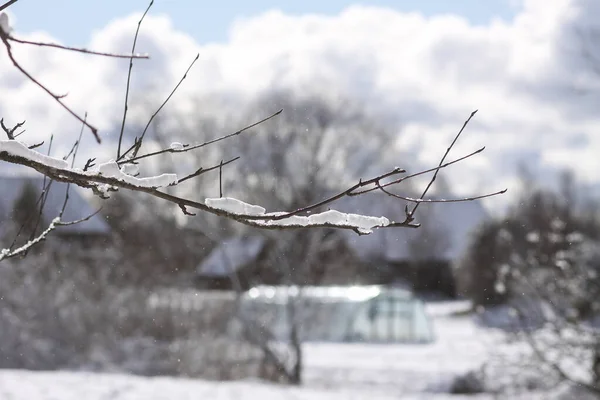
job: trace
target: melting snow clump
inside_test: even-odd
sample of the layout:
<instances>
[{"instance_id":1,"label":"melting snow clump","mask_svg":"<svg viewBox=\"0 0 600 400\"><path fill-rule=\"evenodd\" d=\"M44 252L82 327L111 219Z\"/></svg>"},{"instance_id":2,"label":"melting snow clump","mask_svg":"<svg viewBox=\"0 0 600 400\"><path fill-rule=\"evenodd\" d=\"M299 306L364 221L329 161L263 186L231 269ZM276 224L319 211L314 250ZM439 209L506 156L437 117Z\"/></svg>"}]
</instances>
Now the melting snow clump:
<instances>
[{"instance_id":1,"label":"melting snow clump","mask_svg":"<svg viewBox=\"0 0 600 400\"><path fill-rule=\"evenodd\" d=\"M38 163L43 164L52 168L61 169L69 169L69 164L65 160L59 159L42 154L34 150L29 149L24 143L16 140L0 140L0 151L4 151L12 155L22 157Z\"/></svg>"},{"instance_id":2,"label":"melting snow clump","mask_svg":"<svg viewBox=\"0 0 600 400\"><path fill-rule=\"evenodd\" d=\"M172 144L171 142L170 148L173 150L180 151L184 149L184 145L181 143L177 142L173 142Z\"/></svg>"},{"instance_id":3,"label":"melting snow clump","mask_svg":"<svg viewBox=\"0 0 600 400\"><path fill-rule=\"evenodd\" d=\"M226 197L220 198L208 198L205 200L205 204L210 207L228 212L233 214L242 215L263 215L267 211L263 207L246 203L240 200L234 198Z\"/></svg>"},{"instance_id":4,"label":"melting snow clump","mask_svg":"<svg viewBox=\"0 0 600 400\"><path fill-rule=\"evenodd\" d=\"M178 180L176 174L164 174L157 176L142 178L138 178L128 175L122 171L114 160L99 165L97 171L98 174L106 177L111 177L138 187L143 187L152 188L169 186L176 184Z\"/></svg>"},{"instance_id":5,"label":"melting snow clump","mask_svg":"<svg viewBox=\"0 0 600 400\"><path fill-rule=\"evenodd\" d=\"M139 171L139 167L137 164L129 163L121 166L121 168L120 168L123 173L128 175L135 176Z\"/></svg>"}]
</instances>

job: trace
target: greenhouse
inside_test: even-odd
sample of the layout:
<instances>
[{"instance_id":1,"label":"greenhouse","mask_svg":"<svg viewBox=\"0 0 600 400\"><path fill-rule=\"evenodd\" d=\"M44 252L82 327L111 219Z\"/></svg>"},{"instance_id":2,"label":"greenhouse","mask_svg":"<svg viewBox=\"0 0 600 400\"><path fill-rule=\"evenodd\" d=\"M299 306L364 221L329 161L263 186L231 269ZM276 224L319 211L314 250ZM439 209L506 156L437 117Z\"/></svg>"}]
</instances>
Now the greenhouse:
<instances>
[{"instance_id":1,"label":"greenhouse","mask_svg":"<svg viewBox=\"0 0 600 400\"><path fill-rule=\"evenodd\" d=\"M434 333L422 302L416 298L408 290L378 286L320 287L274 286L259 286L245 292L240 305L240 317L246 325L251 324L265 334L271 335L272 340L286 342L290 340L292 322L296 321L300 339L304 342L373 343L427 343L434 340Z\"/></svg>"}]
</instances>

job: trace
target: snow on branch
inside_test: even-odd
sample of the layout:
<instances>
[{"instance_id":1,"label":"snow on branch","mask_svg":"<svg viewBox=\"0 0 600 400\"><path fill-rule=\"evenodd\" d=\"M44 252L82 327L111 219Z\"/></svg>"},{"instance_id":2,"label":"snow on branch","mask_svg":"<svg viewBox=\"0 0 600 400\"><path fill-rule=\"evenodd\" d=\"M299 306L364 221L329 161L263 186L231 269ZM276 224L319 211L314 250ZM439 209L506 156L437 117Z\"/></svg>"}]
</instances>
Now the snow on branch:
<instances>
[{"instance_id":1,"label":"snow on branch","mask_svg":"<svg viewBox=\"0 0 600 400\"><path fill-rule=\"evenodd\" d=\"M131 166L120 168L118 164L113 160L101 164L94 168L85 171L75 168L71 168L66 160L45 155L31 149L26 145L18 140L8 140L0 140L0 153L6 153L6 157L21 160L18 164L27 165L35 165L34 169L43 173L43 170L51 170L56 172L59 177L61 173L76 175L81 175L83 180L85 176L91 182L111 183L118 182L124 182L132 186L152 188L164 187L174 185L178 182L176 174L163 174L156 176L140 178L127 174L126 172L132 172Z\"/></svg>"},{"instance_id":2,"label":"snow on branch","mask_svg":"<svg viewBox=\"0 0 600 400\"><path fill-rule=\"evenodd\" d=\"M30 162L44 165L50 168L61 169L69 169L69 163L65 160L48 156L38 152L21 142L13 139L7 140L0 140L0 152L5 152L10 155L30 160Z\"/></svg>"},{"instance_id":3,"label":"snow on branch","mask_svg":"<svg viewBox=\"0 0 600 400\"><path fill-rule=\"evenodd\" d=\"M54 218L45 230L36 237L31 239L21 246L15 249L5 248L0 250L0 262L6 259L24 255L33 247L37 245L46 239L48 235L58 227L78 224L88 220L99 212L99 209L97 212L86 217L78 220L65 222L59 217Z\"/></svg>"},{"instance_id":4,"label":"snow on branch","mask_svg":"<svg viewBox=\"0 0 600 400\"><path fill-rule=\"evenodd\" d=\"M254 205L249 204L237 199L228 197L223 197L221 198L208 198L204 201L207 206L222 210L238 215L265 215L266 209L260 206Z\"/></svg>"},{"instance_id":5,"label":"snow on branch","mask_svg":"<svg viewBox=\"0 0 600 400\"><path fill-rule=\"evenodd\" d=\"M121 164L112 160L92 168L83 170L69 166L65 160L44 155L17 140L0 140L0 160L22 165L32 168L38 172L55 180L75 184L85 188L91 188L104 199L110 190L124 189L144 192L178 205L186 215L195 215L188 212L186 207L194 208L220 216L230 218L247 225L267 229L278 229L328 227L353 230L359 234L369 234L375 228L408 227L416 228L420 225L413 223L413 213L406 206L403 222L395 222L384 216L369 216L344 213L334 210L330 210L310 215L300 215L309 214L346 196L355 196L379 189L390 195L385 187L428 172L436 172L446 167L480 152L479 150L457 160L448 162L432 169L405 176L390 183L381 184L383 180L406 173L405 169L397 168L368 180L361 180L356 184L341 192L314 204L289 212L269 212L262 206L249 204L237 199L228 197L209 198L202 202L176 196L161 191L157 189L176 185L191 176L195 177L216 168L202 168L180 180L175 173L141 178L130 175L137 172L137 164ZM448 202L457 200L429 200L421 198L413 201L426 202ZM503 191L484 196L490 196L503 193ZM467 198L460 201L471 200Z\"/></svg>"},{"instance_id":6,"label":"snow on branch","mask_svg":"<svg viewBox=\"0 0 600 400\"><path fill-rule=\"evenodd\" d=\"M268 227L304 227L317 226L346 227L357 230L360 234L368 234L375 228L388 226L390 222L386 217L379 217L365 216L356 214L344 213L334 210L330 210L308 216L289 215L289 213L283 212L267 213L264 207L249 204L237 199L228 197L223 198L207 198L204 203L210 207L228 212L242 217L255 216L264 216L265 218L276 217L286 217L282 219L267 219L263 221L256 221L257 226Z\"/></svg>"},{"instance_id":7,"label":"snow on branch","mask_svg":"<svg viewBox=\"0 0 600 400\"><path fill-rule=\"evenodd\" d=\"M2 249L0 251L0 261L3 261L5 259L14 257L25 254L28 250L45 239L58 225L60 223L60 219L57 216L50 224L42 233L35 238L29 241L25 244L16 249L12 250L8 248Z\"/></svg>"},{"instance_id":8,"label":"snow on branch","mask_svg":"<svg viewBox=\"0 0 600 400\"><path fill-rule=\"evenodd\" d=\"M150 177L139 178L129 175L125 172L129 169L125 168L121 169L114 160L110 160L109 162L101 164L97 167L97 170L85 171L89 174L93 174L96 173L102 176L109 177L125 182L135 186L144 187L155 187L155 188L175 185L178 181L177 175L172 173L168 173Z\"/></svg>"},{"instance_id":9,"label":"snow on branch","mask_svg":"<svg viewBox=\"0 0 600 400\"><path fill-rule=\"evenodd\" d=\"M129 175L125 172L125 166L121 167L113 160L86 171L71 167L65 160L45 155L31 149L21 141L10 140L0 140L0 160L27 166L55 180L75 184L85 188L92 188L106 196L109 188L115 190L121 188L144 192L177 204L181 207L191 207L234 219L251 226L272 229L319 227L334 227L354 230L361 234L370 233L373 228L390 226L390 221L384 217L375 217L347 214L332 210L307 216L297 216L297 211L289 213L283 212L267 213L264 207L249 204L234 198L209 198L203 203L177 197L157 190L159 188L178 184L177 174L163 174L156 176L140 178ZM337 197L298 211L307 212L322 205L335 201ZM395 169L394 174L401 171Z\"/></svg>"}]
</instances>

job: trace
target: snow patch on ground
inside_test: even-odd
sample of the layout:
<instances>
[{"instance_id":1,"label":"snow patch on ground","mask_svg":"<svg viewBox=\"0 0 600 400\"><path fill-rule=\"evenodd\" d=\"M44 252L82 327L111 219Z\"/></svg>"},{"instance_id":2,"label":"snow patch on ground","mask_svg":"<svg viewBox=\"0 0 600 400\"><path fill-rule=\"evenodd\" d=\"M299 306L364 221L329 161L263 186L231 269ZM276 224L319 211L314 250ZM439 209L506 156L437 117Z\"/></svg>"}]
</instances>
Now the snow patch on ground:
<instances>
[{"instance_id":1,"label":"snow patch on ground","mask_svg":"<svg viewBox=\"0 0 600 400\"><path fill-rule=\"evenodd\" d=\"M561 387L552 393L531 393L503 395L481 394L464 396L445 393L454 377L478 367L487 359L502 338L498 331L479 327L471 315L456 316L456 311L464 310L466 303L448 302L427 305L428 311L432 312L437 338L436 343L419 345L400 345L310 344L305 346L305 385L301 387L290 387L254 381L232 382L213 382L165 377L151 378L112 374L102 374L79 372L37 372L8 370L0 371L0 399L23 400L73 400L77 399L146 400L160 399L263 400L277 399L304 400L389 400L487 400L498 399L565 400L574 396L573 389ZM577 393L576 398L587 399L583 393Z\"/></svg>"}]
</instances>

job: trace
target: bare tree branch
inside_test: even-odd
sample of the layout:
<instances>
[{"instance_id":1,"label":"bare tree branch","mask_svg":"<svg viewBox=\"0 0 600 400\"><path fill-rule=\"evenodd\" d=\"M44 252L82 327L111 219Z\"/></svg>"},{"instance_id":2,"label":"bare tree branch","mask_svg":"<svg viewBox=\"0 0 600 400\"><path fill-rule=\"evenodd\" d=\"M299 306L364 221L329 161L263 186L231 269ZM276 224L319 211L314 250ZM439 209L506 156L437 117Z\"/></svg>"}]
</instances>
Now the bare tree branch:
<instances>
[{"instance_id":1,"label":"bare tree branch","mask_svg":"<svg viewBox=\"0 0 600 400\"><path fill-rule=\"evenodd\" d=\"M28 146L28 148L32 150L40 147L46 142L44 141Z\"/></svg>"},{"instance_id":2,"label":"bare tree branch","mask_svg":"<svg viewBox=\"0 0 600 400\"><path fill-rule=\"evenodd\" d=\"M219 216L226 217L250 226L266 229L281 229L304 228L308 227L295 223L286 225L270 224L265 222L283 220L288 213L284 213L277 215L253 215L239 214L225 210L208 206L204 203L176 196L160 191L156 188L140 186L109 176L104 176L98 173L59 168L39 161L0 150L0 159L9 162L29 167L57 181L72 183L85 188L99 189L97 184L105 184L111 187L127 189L128 190L144 192L180 206L185 206L208 212ZM346 224L322 222L311 224L310 227L329 227L354 230L355 232L360 233L355 226ZM417 227L416 225L400 223L390 223L388 227L403 226ZM398 173L397 169L392 173ZM315 208L313 206L307 209ZM289 215L298 213L294 212Z\"/></svg>"},{"instance_id":3,"label":"bare tree branch","mask_svg":"<svg viewBox=\"0 0 600 400\"><path fill-rule=\"evenodd\" d=\"M39 235L22 246L18 248L13 250L5 249L0 249L0 261L22 255L26 254L31 248L46 239L47 236L58 227L62 226L66 226L78 224L88 220L96 215L102 209L100 209L92 214L84 218L78 220L65 222L61 221L58 217L53 220L47 228Z\"/></svg>"},{"instance_id":4,"label":"bare tree branch","mask_svg":"<svg viewBox=\"0 0 600 400\"><path fill-rule=\"evenodd\" d=\"M0 11L2 11L9 7L10 6L18 1L19 0L10 0L5 3L1 5L0 6Z\"/></svg>"},{"instance_id":5,"label":"bare tree branch","mask_svg":"<svg viewBox=\"0 0 600 400\"><path fill-rule=\"evenodd\" d=\"M133 157L135 157L140 149L144 138L147 131L153 120L167 103L177 90L186 78L189 72L195 63L199 58L199 53L196 56L188 67L183 76L168 96L155 112L150 118L141 134L140 138L136 141L136 145L133 153Z\"/></svg>"},{"instance_id":6,"label":"bare tree branch","mask_svg":"<svg viewBox=\"0 0 600 400\"><path fill-rule=\"evenodd\" d=\"M472 112L459 131L441 159L438 167L440 167L444 162L449 153L457 141L460 136L471 120L474 117L478 110ZM420 197L420 200L424 198L436 179L440 169L439 168L435 170L435 171L430 181ZM408 219L412 221L415 213L420 204L418 201L413 208L407 216L407 220Z\"/></svg>"},{"instance_id":7,"label":"bare tree branch","mask_svg":"<svg viewBox=\"0 0 600 400\"><path fill-rule=\"evenodd\" d=\"M130 87L131 76L133 65L133 58L130 60L127 79L126 88L124 109L118 143L117 154L117 159L119 159L121 154L121 148L127 115L128 109L128 102ZM148 6L142 16L138 22L133 42L132 47L131 53L134 54L141 25L145 17L152 6L155 0L151 0Z\"/></svg>"},{"instance_id":8,"label":"bare tree branch","mask_svg":"<svg viewBox=\"0 0 600 400\"><path fill-rule=\"evenodd\" d=\"M22 222L14 236L12 241L8 248L9 250L13 248L16 244L21 234L28 224L33 221L37 213L31 212L26 219ZM42 190L36 201L34 206L36 207L40 204L40 209L42 208L41 204L44 200L48 189L49 189L49 184L47 187L45 176L42 185ZM35 229L31 233L32 237L35 236ZM36 230L37 228L37 221L36 223Z\"/></svg>"},{"instance_id":9,"label":"bare tree branch","mask_svg":"<svg viewBox=\"0 0 600 400\"><path fill-rule=\"evenodd\" d=\"M476 200L503 194L507 191L507 189L487 194L470 197L463 198L441 199L433 199L413 198L395 194L390 192L383 187L379 182L376 182L377 187L386 194L395 198L403 200L414 203L442 203L463 202Z\"/></svg>"},{"instance_id":10,"label":"bare tree branch","mask_svg":"<svg viewBox=\"0 0 600 400\"><path fill-rule=\"evenodd\" d=\"M32 82L49 95L69 113L78 120L86 125L91 131L98 143L102 143L98 133L97 128L86 122L76 113L61 100L67 95L59 95L54 93L41 83L28 72L17 62L12 53L11 45L9 42L9 36L0 28L0 37L6 49L8 55L13 65Z\"/></svg>"},{"instance_id":11,"label":"bare tree branch","mask_svg":"<svg viewBox=\"0 0 600 400\"><path fill-rule=\"evenodd\" d=\"M0 125L6 134L9 140L10 139L15 139L15 137L14 133L16 130L24 125L26 121L24 121L17 123L14 127L10 128L10 129L5 126L3 117L0 120Z\"/></svg>"},{"instance_id":12,"label":"bare tree branch","mask_svg":"<svg viewBox=\"0 0 600 400\"><path fill-rule=\"evenodd\" d=\"M350 187L344 191L329 197L317 203L297 209L297 210L277 216L272 217L273 220L282 220L299 214L308 212L334 202L346 196L350 196L356 190L362 187L374 184L382 179L384 179L397 174L403 173L406 171L397 167L396 169L365 181L360 180L358 183ZM253 217L249 219L264 219L259 217Z\"/></svg>"},{"instance_id":13,"label":"bare tree branch","mask_svg":"<svg viewBox=\"0 0 600 400\"><path fill-rule=\"evenodd\" d=\"M41 195L42 199L39 209L36 222L34 227L30 234L30 240L32 240L35 236L39 226L42 220L43 211L49 194L49 191L53 183L52 179L46 186L47 176L43 176L43 190ZM53 140L53 134L51 136L48 148L47 155L50 156L52 148Z\"/></svg>"},{"instance_id":14,"label":"bare tree branch","mask_svg":"<svg viewBox=\"0 0 600 400\"><path fill-rule=\"evenodd\" d=\"M191 146L186 144L182 145L181 149L174 148L170 147L165 149L150 153L134 157L127 160L116 161L119 165L135 161L165 153L180 153L204 147L238 135L271 119L277 116L283 112L283 109L280 110L261 120L251 124L233 133L205 142ZM128 154L136 146L135 142L124 154Z\"/></svg>"},{"instance_id":15,"label":"bare tree branch","mask_svg":"<svg viewBox=\"0 0 600 400\"><path fill-rule=\"evenodd\" d=\"M80 147L81 139L82 141L82 136L85 125L82 124L79 135L78 139L77 139L71 152L72 152L71 168L73 168L75 164L77 154ZM61 210L59 214L59 218L62 218L67 205L69 200L69 193L71 184L69 183L65 192L65 198ZM84 119L87 119L87 111L84 117ZM69 155L68 154L65 158L66 161L68 159Z\"/></svg>"},{"instance_id":16,"label":"bare tree branch","mask_svg":"<svg viewBox=\"0 0 600 400\"><path fill-rule=\"evenodd\" d=\"M225 166L239 159L240 158L239 156L224 162L222 160L218 165L211 167L205 169L201 167L196 171L184 177L185 178L178 179L178 184L179 184L187 180L195 177L210 171L217 169L221 170L223 166Z\"/></svg>"},{"instance_id":17,"label":"bare tree branch","mask_svg":"<svg viewBox=\"0 0 600 400\"><path fill-rule=\"evenodd\" d=\"M457 159L446 163L440 166L424 170L411 174L407 175L403 177L387 183L380 185L385 188L394 185L396 185L406 180L410 179L436 171L457 163L474 156L482 152L485 148L485 146L475 151ZM353 192L350 196L355 196L378 190L380 188L374 187L372 188Z\"/></svg>"},{"instance_id":18,"label":"bare tree branch","mask_svg":"<svg viewBox=\"0 0 600 400\"><path fill-rule=\"evenodd\" d=\"M149 59L149 55L145 54L122 54L107 52L102 52L81 48L73 47L57 44L58 43L40 42L32 41L21 39L16 38L11 35L7 35L7 39L14 42L22 44L32 45L40 47L47 47L59 49L91 55L95 55L107 57L112 58L135 59Z\"/></svg>"}]
</instances>

